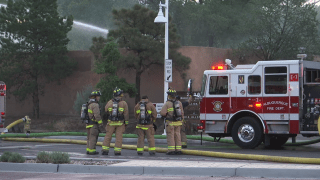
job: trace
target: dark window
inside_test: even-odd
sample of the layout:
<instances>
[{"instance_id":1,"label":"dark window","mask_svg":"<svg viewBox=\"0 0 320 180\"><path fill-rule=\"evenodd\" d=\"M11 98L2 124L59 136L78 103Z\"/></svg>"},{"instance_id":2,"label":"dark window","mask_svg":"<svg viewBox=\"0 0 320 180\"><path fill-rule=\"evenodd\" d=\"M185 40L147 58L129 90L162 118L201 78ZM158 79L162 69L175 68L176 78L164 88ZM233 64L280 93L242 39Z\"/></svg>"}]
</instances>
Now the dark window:
<instances>
[{"instance_id":1,"label":"dark window","mask_svg":"<svg viewBox=\"0 0 320 180\"><path fill-rule=\"evenodd\" d=\"M265 70L265 93L268 94L286 94L287 92L287 67L266 67Z\"/></svg>"},{"instance_id":2,"label":"dark window","mask_svg":"<svg viewBox=\"0 0 320 180\"><path fill-rule=\"evenodd\" d=\"M287 73L287 67L265 67L265 73L268 74L273 73L271 74L278 73Z\"/></svg>"},{"instance_id":3,"label":"dark window","mask_svg":"<svg viewBox=\"0 0 320 180\"><path fill-rule=\"evenodd\" d=\"M214 94L218 94L222 95L224 94L228 94L228 76L211 76L210 79L209 94L214 95Z\"/></svg>"},{"instance_id":4,"label":"dark window","mask_svg":"<svg viewBox=\"0 0 320 180\"><path fill-rule=\"evenodd\" d=\"M249 76L248 79L248 93L251 94L260 94L261 92L261 77L258 75L251 75L253 76Z\"/></svg>"}]
</instances>

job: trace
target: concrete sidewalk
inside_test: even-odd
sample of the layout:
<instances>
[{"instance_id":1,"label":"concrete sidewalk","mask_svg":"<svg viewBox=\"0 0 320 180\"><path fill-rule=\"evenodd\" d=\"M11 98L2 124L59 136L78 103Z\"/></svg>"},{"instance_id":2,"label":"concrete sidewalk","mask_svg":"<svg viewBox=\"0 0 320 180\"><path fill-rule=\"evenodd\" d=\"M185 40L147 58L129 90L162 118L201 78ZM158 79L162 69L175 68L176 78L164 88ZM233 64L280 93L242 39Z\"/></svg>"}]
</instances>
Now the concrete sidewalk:
<instances>
[{"instance_id":1,"label":"concrete sidewalk","mask_svg":"<svg viewBox=\"0 0 320 180\"><path fill-rule=\"evenodd\" d=\"M18 163L0 163L0 172L30 172L53 173L66 173L89 174L112 174L135 175L164 175L168 176L172 175L177 176L195 176L218 177L220 176L225 177L247 177L270 178L309 178L318 179L320 176L320 165L285 164L283 163L269 163L225 162L214 162L194 161L160 160L127 160L127 161L115 159L109 159L93 159L92 160L119 161L118 163L106 166L100 165L92 165L56 164ZM71 158L74 160L91 160L90 158L81 159Z\"/></svg>"}]
</instances>

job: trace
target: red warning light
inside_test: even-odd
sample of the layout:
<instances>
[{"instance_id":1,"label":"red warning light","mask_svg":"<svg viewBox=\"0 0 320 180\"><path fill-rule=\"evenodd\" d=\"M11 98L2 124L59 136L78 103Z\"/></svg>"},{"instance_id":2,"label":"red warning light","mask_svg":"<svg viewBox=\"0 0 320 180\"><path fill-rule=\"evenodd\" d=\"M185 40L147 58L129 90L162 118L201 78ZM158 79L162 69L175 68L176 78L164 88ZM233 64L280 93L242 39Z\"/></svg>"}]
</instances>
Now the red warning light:
<instances>
[{"instance_id":1,"label":"red warning light","mask_svg":"<svg viewBox=\"0 0 320 180\"><path fill-rule=\"evenodd\" d=\"M0 90L6 90L6 85L4 84L0 84Z\"/></svg>"}]
</instances>

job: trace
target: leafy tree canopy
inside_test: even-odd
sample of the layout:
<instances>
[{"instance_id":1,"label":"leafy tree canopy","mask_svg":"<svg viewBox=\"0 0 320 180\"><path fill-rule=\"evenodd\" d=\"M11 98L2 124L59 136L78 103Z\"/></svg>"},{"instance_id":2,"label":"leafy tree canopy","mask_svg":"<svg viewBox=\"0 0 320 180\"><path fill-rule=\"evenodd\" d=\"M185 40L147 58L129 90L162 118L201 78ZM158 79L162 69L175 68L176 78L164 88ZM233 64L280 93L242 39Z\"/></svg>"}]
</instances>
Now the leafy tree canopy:
<instances>
[{"instance_id":1,"label":"leafy tree canopy","mask_svg":"<svg viewBox=\"0 0 320 180\"><path fill-rule=\"evenodd\" d=\"M142 73L153 65L163 65L164 61L164 25L154 23L154 20L157 15L157 13L147 8L140 5L136 5L131 9L113 10L113 15L117 29L110 30L108 37L114 37L117 41L120 47L125 49L126 53L120 60L120 64L122 64L123 68L135 70L136 80L136 90L137 88L136 102L140 101L140 79ZM169 58L173 60L174 66L182 72L189 68L190 59L181 55L177 50L180 46L178 37L175 26L170 21L169 30Z\"/></svg>"},{"instance_id":2,"label":"leafy tree canopy","mask_svg":"<svg viewBox=\"0 0 320 180\"><path fill-rule=\"evenodd\" d=\"M57 5L56 0L44 1L25 0L15 1L9 0L7 4L7 8L1 7L0 12L0 78L6 82L10 90L19 100L23 100L31 95L33 99L33 113L38 119L39 115L39 95L44 93L45 84L48 82L62 79L71 74L77 63L70 61L66 55L67 51L66 47L69 41L66 34L71 30L73 21L71 16L65 19L59 16L57 10Z\"/></svg>"},{"instance_id":3,"label":"leafy tree canopy","mask_svg":"<svg viewBox=\"0 0 320 180\"><path fill-rule=\"evenodd\" d=\"M118 48L118 44L113 41L115 40L111 38L107 40L101 38L94 38L94 46L90 49L95 53L96 53L95 49L100 49L101 45L106 44L101 51L101 56L96 56L95 65L95 72L98 74L103 74L107 75L100 79L100 80L96 86L102 92L101 103L105 103L113 97L113 90L117 87L121 89L131 97L135 96L136 90L135 85L127 83L125 79L117 77L117 72L119 65L120 67L119 60L121 57L121 55Z\"/></svg>"},{"instance_id":4,"label":"leafy tree canopy","mask_svg":"<svg viewBox=\"0 0 320 180\"><path fill-rule=\"evenodd\" d=\"M97 0L93 1L87 0L58 0L59 8L60 13L63 15L71 15L73 16L75 20L87 23L98 26L104 28L108 28L108 29L113 27L112 18L112 9L129 8L133 6L135 4L140 2L137 0Z\"/></svg>"},{"instance_id":5,"label":"leafy tree canopy","mask_svg":"<svg viewBox=\"0 0 320 180\"><path fill-rule=\"evenodd\" d=\"M312 54L319 54L319 36L317 27L320 22L316 19L317 13L314 4L308 4L306 0L263 0L265 1L254 0L255 9L250 20L251 34L250 38L239 46L240 52L249 52L254 54L262 60L283 59L296 59L300 48L303 47L307 50L303 53L309 54L309 59L312 59Z\"/></svg>"}]
</instances>

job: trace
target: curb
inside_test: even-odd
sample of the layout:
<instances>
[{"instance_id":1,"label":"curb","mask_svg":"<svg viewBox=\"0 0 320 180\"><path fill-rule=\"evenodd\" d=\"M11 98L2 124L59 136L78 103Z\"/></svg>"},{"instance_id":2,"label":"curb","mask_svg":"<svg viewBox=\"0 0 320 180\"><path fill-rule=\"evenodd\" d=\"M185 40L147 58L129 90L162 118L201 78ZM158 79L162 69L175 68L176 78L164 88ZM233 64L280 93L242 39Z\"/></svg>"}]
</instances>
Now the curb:
<instances>
[{"instance_id":1,"label":"curb","mask_svg":"<svg viewBox=\"0 0 320 180\"><path fill-rule=\"evenodd\" d=\"M44 164L22 163L0 163L0 172L20 172L53 173L64 173L87 174L112 174L135 175L160 175L189 176L196 176L217 177L221 176L228 177L247 177L270 178L319 178L319 169L305 169L283 168L279 169L273 168L262 168L228 167L219 168L219 167L174 167L155 167L133 166L118 166L84 165L62 164Z\"/></svg>"}]
</instances>

